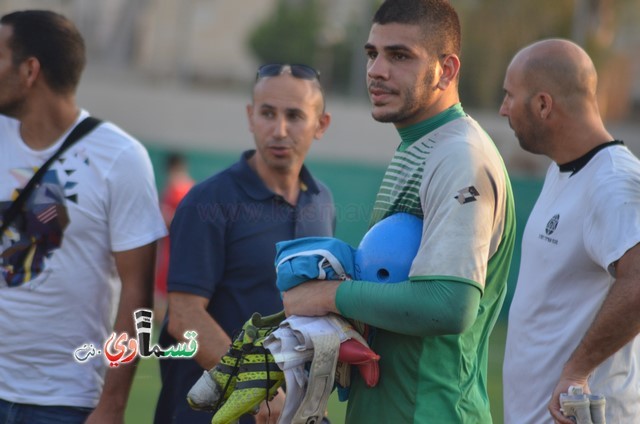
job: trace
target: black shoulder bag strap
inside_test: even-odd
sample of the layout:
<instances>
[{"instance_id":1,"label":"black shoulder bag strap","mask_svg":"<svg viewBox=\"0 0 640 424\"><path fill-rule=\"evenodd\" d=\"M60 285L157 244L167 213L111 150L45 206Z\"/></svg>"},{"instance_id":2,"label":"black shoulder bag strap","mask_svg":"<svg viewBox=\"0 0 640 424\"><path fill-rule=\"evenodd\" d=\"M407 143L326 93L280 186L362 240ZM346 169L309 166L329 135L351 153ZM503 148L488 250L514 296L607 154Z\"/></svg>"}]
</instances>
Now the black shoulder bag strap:
<instances>
[{"instance_id":1,"label":"black shoulder bag strap","mask_svg":"<svg viewBox=\"0 0 640 424\"><path fill-rule=\"evenodd\" d=\"M38 170L29 181L8 209L3 213L2 222L0 229L0 237L21 211L34 188L39 184L47 170L56 159L70 147L100 124L102 121L94 117L89 116L80 122L68 135L60 147Z\"/></svg>"}]
</instances>

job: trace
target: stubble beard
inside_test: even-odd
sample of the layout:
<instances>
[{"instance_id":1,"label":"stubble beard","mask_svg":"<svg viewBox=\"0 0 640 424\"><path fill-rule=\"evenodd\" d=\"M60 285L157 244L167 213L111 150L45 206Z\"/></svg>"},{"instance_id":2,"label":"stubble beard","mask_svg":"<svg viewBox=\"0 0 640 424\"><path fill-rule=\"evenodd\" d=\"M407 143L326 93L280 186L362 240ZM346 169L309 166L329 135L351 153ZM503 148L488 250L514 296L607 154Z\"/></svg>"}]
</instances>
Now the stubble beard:
<instances>
[{"instance_id":1,"label":"stubble beard","mask_svg":"<svg viewBox=\"0 0 640 424\"><path fill-rule=\"evenodd\" d=\"M432 87L435 76L435 66L431 65L423 81L423 88L418 96L412 87L400 91L401 97L403 101L402 106L397 110L380 114L376 114L374 109L371 114L375 121L385 123L399 123L411 120L417 115L421 113L422 108L429 104L434 94L435 89Z\"/></svg>"},{"instance_id":2,"label":"stubble beard","mask_svg":"<svg viewBox=\"0 0 640 424\"><path fill-rule=\"evenodd\" d=\"M391 111L377 115L374 109L372 112L372 116L376 121L384 123L397 123L406 121L410 119L414 116L419 113L420 105L416 98L411 90L402 90L402 98L404 101L400 109L395 111Z\"/></svg>"},{"instance_id":3,"label":"stubble beard","mask_svg":"<svg viewBox=\"0 0 640 424\"><path fill-rule=\"evenodd\" d=\"M4 90L4 95L9 97L4 98L0 97L0 114L14 118L18 120L25 107L26 100L26 96L20 87L18 78L14 75L9 75L0 86L0 93ZM5 90L6 86L10 89Z\"/></svg>"},{"instance_id":4,"label":"stubble beard","mask_svg":"<svg viewBox=\"0 0 640 424\"><path fill-rule=\"evenodd\" d=\"M8 116L15 119L19 119L20 115L21 115L20 111L23 110L24 101L21 99L17 100L13 100L8 102L0 103L0 115Z\"/></svg>"},{"instance_id":5,"label":"stubble beard","mask_svg":"<svg viewBox=\"0 0 640 424\"><path fill-rule=\"evenodd\" d=\"M516 136L522 149L533 154L545 154L544 143L546 138L545 131L536 125L534 114L527 108L526 111L526 115L522 121L525 123L519 130L514 130Z\"/></svg>"}]
</instances>

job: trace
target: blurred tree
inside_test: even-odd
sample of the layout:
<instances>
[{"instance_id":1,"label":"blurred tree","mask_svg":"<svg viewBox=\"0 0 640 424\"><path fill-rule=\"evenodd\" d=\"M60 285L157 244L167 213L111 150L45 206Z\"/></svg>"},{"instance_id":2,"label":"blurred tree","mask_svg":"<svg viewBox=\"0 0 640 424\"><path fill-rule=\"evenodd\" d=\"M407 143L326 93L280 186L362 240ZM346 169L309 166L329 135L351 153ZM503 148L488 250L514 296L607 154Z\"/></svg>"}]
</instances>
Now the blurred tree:
<instances>
[{"instance_id":1,"label":"blurred tree","mask_svg":"<svg viewBox=\"0 0 640 424\"><path fill-rule=\"evenodd\" d=\"M362 31L357 22L351 21L346 30L338 31L333 28L325 28L319 42L315 65L322 73L322 83L326 90L332 92L345 94L353 96L356 92L357 88L362 88L361 93L365 90L363 69L354 67L354 55L359 55L364 57L362 46L365 41L361 41L360 45L353 40L362 40ZM361 78L357 82L357 86L351 87L353 81L351 77L355 74Z\"/></svg>"},{"instance_id":2,"label":"blurred tree","mask_svg":"<svg viewBox=\"0 0 640 424\"><path fill-rule=\"evenodd\" d=\"M632 103L631 92L632 79L631 70L631 58L624 52L618 51L614 45L619 26L624 14L625 7L632 3L628 0L576 0L573 18L573 27L572 36L574 41L586 48L592 58L599 74L598 101L602 115L608 119L620 119L626 117L630 111Z\"/></svg>"},{"instance_id":3,"label":"blurred tree","mask_svg":"<svg viewBox=\"0 0 640 424\"><path fill-rule=\"evenodd\" d=\"M290 0L278 0L277 5L272 14L250 34L248 42L252 50L262 63L300 63L313 64L320 31L323 24L323 16L317 0L294 1Z\"/></svg>"},{"instance_id":4,"label":"blurred tree","mask_svg":"<svg viewBox=\"0 0 640 424\"><path fill-rule=\"evenodd\" d=\"M249 36L249 46L260 62L296 63L297 62L309 64L320 71L324 88L330 92L363 97L365 92L364 75L364 52L363 48L369 28L369 24L373 10L373 4L380 0L360 0L360 12L351 17L344 27L333 22L328 22L325 12L334 0L279 0L273 11Z\"/></svg>"},{"instance_id":5,"label":"blurred tree","mask_svg":"<svg viewBox=\"0 0 640 424\"><path fill-rule=\"evenodd\" d=\"M637 0L533 0L505 3L501 0L456 0L452 2L459 12L462 26L462 76L459 88L463 102L469 106L495 108L501 101L504 72L513 55L521 48L539 39L557 37L571 39L583 47L593 59L600 76L599 97L602 112L605 117L617 118L624 117L630 108L629 89L632 78L629 61L631 56L628 51L621 54L614 45L625 10L632 9Z\"/></svg>"},{"instance_id":6,"label":"blurred tree","mask_svg":"<svg viewBox=\"0 0 640 424\"><path fill-rule=\"evenodd\" d=\"M501 101L503 93L502 84L505 70L512 57L519 49L532 42L541 38L556 37L570 38L573 0L530 0L505 4L503 0L463 1L458 7L462 29L462 67L460 85L460 91L463 102L474 107L494 107Z\"/></svg>"}]
</instances>

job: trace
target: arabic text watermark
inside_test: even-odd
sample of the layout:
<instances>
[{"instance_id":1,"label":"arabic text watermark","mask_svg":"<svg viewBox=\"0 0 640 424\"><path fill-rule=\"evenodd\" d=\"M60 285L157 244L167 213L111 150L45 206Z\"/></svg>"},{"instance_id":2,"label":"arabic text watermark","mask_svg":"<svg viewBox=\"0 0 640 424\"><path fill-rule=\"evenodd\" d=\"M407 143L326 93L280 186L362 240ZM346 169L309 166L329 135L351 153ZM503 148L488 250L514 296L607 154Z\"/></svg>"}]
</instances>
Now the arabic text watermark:
<instances>
[{"instance_id":1,"label":"arabic text watermark","mask_svg":"<svg viewBox=\"0 0 640 424\"><path fill-rule=\"evenodd\" d=\"M93 344L84 344L74 351L74 359L80 363L84 362L94 357L104 355L110 367L114 367L131 362L137 357L146 358L153 356L160 359L175 358L192 358L198 350L197 331L188 331L184 333L185 341L164 349L156 345L151 346L153 311L146 309L139 309L134 312L134 319L136 323L136 338L131 338L125 331L118 335L114 331L104 344L103 349L96 349Z\"/></svg>"}]
</instances>

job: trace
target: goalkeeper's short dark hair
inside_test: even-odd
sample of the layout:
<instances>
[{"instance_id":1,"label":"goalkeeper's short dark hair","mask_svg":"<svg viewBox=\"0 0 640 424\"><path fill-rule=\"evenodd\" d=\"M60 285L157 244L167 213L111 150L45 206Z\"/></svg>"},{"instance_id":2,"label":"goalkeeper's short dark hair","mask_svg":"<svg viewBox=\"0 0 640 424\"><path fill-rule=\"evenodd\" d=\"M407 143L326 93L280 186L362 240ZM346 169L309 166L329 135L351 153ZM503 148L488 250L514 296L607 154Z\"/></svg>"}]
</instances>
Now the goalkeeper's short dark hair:
<instances>
[{"instance_id":1,"label":"goalkeeper's short dark hair","mask_svg":"<svg viewBox=\"0 0 640 424\"><path fill-rule=\"evenodd\" d=\"M373 23L382 25L392 23L417 25L421 27L427 44L428 51L432 52L435 56L443 54L454 54L460 57L461 43L461 29L458 14L450 3L445 0L385 0L376 12L373 18Z\"/></svg>"}]
</instances>

